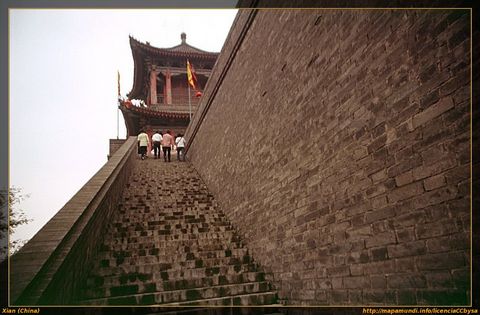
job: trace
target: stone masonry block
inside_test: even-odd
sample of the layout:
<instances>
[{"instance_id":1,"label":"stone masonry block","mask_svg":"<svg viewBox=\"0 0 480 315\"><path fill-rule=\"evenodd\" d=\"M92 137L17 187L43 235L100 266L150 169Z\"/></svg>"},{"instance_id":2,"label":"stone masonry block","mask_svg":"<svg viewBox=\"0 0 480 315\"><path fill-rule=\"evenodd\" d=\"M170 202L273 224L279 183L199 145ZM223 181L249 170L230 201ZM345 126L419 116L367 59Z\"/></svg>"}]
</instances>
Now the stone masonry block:
<instances>
[{"instance_id":1,"label":"stone masonry block","mask_svg":"<svg viewBox=\"0 0 480 315\"><path fill-rule=\"evenodd\" d=\"M435 272L427 273L426 276L428 287L433 288L449 288L453 287L453 284L452 277L449 271L438 271L440 272Z\"/></svg>"},{"instance_id":2,"label":"stone masonry block","mask_svg":"<svg viewBox=\"0 0 480 315\"><path fill-rule=\"evenodd\" d=\"M466 266L466 262L464 256L464 252L463 251L459 252L454 252L438 254L429 254L421 256L416 257L415 260L418 271L429 270L447 270L458 269Z\"/></svg>"},{"instance_id":3,"label":"stone masonry block","mask_svg":"<svg viewBox=\"0 0 480 315\"><path fill-rule=\"evenodd\" d=\"M395 269L396 273L412 273L416 271L415 259L414 255L409 257L399 258L395 259Z\"/></svg>"},{"instance_id":4,"label":"stone masonry block","mask_svg":"<svg viewBox=\"0 0 480 315\"><path fill-rule=\"evenodd\" d=\"M395 233L393 232L389 231L387 232L386 232L374 235L366 240L366 248L376 247L385 245L394 244L396 241Z\"/></svg>"},{"instance_id":5,"label":"stone masonry block","mask_svg":"<svg viewBox=\"0 0 480 315\"><path fill-rule=\"evenodd\" d=\"M373 209L377 209L382 208L386 206L388 202L387 200L387 196L385 195L380 195L382 196L378 196L371 199L371 204Z\"/></svg>"},{"instance_id":6,"label":"stone masonry block","mask_svg":"<svg viewBox=\"0 0 480 315\"><path fill-rule=\"evenodd\" d=\"M383 169L379 171L371 175L371 176L373 183L377 183L387 178L387 176L386 169Z\"/></svg>"},{"instance_id":7,"label":"stone masonry block","mask_svg":"<svg viewBox=\"0 0 480 315\"><path fill-rule=\"evenodd\" d=\"M411 290L398 290L397 293L397 300L399 305L417 305L415 291Z\"/></svg>"},{"instance_id":8,"label":"stone masonry block","mask_svg":"<svg viewBox=\"0 0 480 315\"><path fill-rule=\"evenodd\" d=\"M442 114L450 109L454 107L453 99L450 97L444 97L439 101L435 104L429 107L425 110L417 114L413 118L413 127L416 128L424 124L434 118Z\"/></svg>"},{"instance_id":9,"label":"stone masonry block","mask_svg":"<svg viewBox=\"0 0 480 315\"><path fill-rule=\"evenodd\" d=\"M370 254L372 258L372 261L379 261L389 259L387 249L386 247L380 247L378 248L373 248L370 250Z\"/></svg>"},{"instance_id":10,"label":"stone masonry block","mask_svg":"<svg viewBox=\"0 0 480 315\"><path fill-rule=\"evenodd\" d=\"M349 239L354 239L352 240L361 239L365 239L365 238L373 235L373 233L372 229L370 225L364 225L366 226L357 227L353 227L349 229L346 231L348 240Z\"/></svg>"},{"instance_id":11,"label":"stone masonry block","mask_svg":"<svg viewBox=\"0 0 480 315\"><path fill-rule=\"evenodd\" d=\"M435 176L433 176L424 180L424 187L426 191L430 191L441 187L446 185L445 176L441 174Z\"/></svg>"},{"instance_id":12,"label":"stone masonry block","mask_svg":"<svg viewBox=\"0 0 480 315\"><path fill-rule=\"evenodd\" d=\"M350 275L350 270L348 266L337 266L339 267L335 267L327 268L327 275L330 276L346 276Z\"/></svg>"},{"instance_id":13,"label":"stone masonry block","mask_svg":"<svg viewBox=\"0 0 480 315\"><path fill-rule=\"evenodd\" d=\"M456 224L447 218L442 220L429 223L419 224L416 227L416 231L418 239L427 239L431 238L450 234L458 232L459 228Z\"/></svg>"},{"instance_id":14,"label":"stone masonry block","mask_svg":"<svg viewBox=\"0 0 480 315\"><path fill-rule=\"evenodd\" d=\"M461 233L450 235L442 237L438 237L426 240L426 245L429 253L433 253L448 252L454 250L465 250L470 247L470 243L468 235Z\"/></svg>"},{"instance_id":15,"label":"stone masonry block","mask_svg":"<svg viewBox=\"0 0 480 315\"><path fill-rule=\"evenodd\" d=\"M449 152L445 151L441 145L437 145L433 146L428 148L428 149L421 151L422 160L424 165L429 165L433 164L438 161L446 158L448 153Z\"/></svg>"},{"instance_id":16,"label":"stone masonry block","mask_svg":"<svg viewBox=\"0 0 480 315\"><path fill-rule=\"evenodd\" d=\"M410 227L406 228L396 229L396 234L398 243L404 243L414 241L416 236L415 234L414 227Z\"/></svg>"},{"instance_id":17,"label":"stone masonry block","mask_svg":"<svg viewBox=\"0 0 480 315\"><path fill-rule=\"evenodd\" d=\"M446 186L430 191L429 191L422 195L416 198L415 203L415 207L419 209L428 206L439 204L443 202L451 200L458 196L459 191L456 187L452 186Z\"/></svg>"},{"instance_id":18,"label":"stone masonry block","mask_svg":"<svg viewBox=\"0 0 480 315\"><path fill-rule=\"evenodd\" d=\"M385 289L387 288L386 281L387 279L385 275L371 275L370 278L371 286L372 288L381 289Z\"/></svg>"},{"instance_id":19,"label":"stone masonry block","mask_svg":"<svg viewBox=\"0 0 480 315\"><path fill-rule=\"evenodd\" d=\"M350 271L352 276L364 275L364 269L362 264L351 264L350 267Z\"/></svg>"},{"instance_id":20,"label":"stone masonry block","mask_svg":"<svg viewBox=\"0 0 480 315\"><path fill-rule=\"evenodd\" d=\"M415 182L399 188L395 189L389 193L388 194L388 199L389 203L393 203L407 199L414 196L419 195L424 192L423 185L419 182Z\"/></svg>"},{"instance_id":21,"label":"stone masonry block","mask_svg":"<svg viewBox=\"0 0 480 315\"><path fill-rule=\"evenodd\" d=\"M378 210L372 211L366 213L365 218L366 223L378 222L379 221L393 217L396 213L396 208L392 206L388 206L386 207Z\"/></svg>"},{"instance_id":22,"label":"stone masonry block","mask_svg":"<svg viewBox=\"0 0 480 315\"><path fill-rule=\"evenodd\" d=\"M422 255L426 253L427 249L424 241L413 241L415 242L411 242L395 245L391 245L387 247L389 257L394 258Z\"/></svg>"},{"instance_id":23,"label":"stone masonry block","mask_svg":"<svg viewBox=\"0 0 480 315\"><path fill-rule=\"evenodd\" d=\"M345 277L343 278L344 288L349 289L364 289L369 288L371 287L370 280L368 276L357 276L353 277Z\"/></svg>"},{"instance_id":24,"label":"stone masonry block","mask_svg":"<svg viewBox=\"0 0 480 315\"><path fill-rule=\"evenodd\" d=\"M388 288L395 288L393 289L402 288L425 288L427 284L424 274L418 274L420 273L414 274L411 273L409 274L387 275L387 284Z\"/></svg>"},{"instance_id":25,"label":"stone masonry block","mask_svg":"<svg viewBox=\"0 0 480 315\"><path fill-rule=\"evenodd\" d=\"M395 181L397 186L400 187L409 184L413 182L413 175L412 170L410 170L408 171L395 177Z\"/></svg>"}]
</instances>

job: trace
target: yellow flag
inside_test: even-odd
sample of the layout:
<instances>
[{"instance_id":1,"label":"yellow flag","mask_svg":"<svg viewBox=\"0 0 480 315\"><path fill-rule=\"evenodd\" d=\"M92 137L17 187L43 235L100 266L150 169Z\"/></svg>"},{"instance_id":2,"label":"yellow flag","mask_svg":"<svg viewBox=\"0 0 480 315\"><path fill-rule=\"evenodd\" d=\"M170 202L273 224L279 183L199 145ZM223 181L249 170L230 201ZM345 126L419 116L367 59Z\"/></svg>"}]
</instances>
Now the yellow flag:
<instances>
[{"instance_id":1,"label":"yellow flag","mask_svg":"<svg viewBox=\"0 0 480 315\"><path fill-rule=\"evenodd\" d=\"M196 90L196 79L195 72L193 68L187 58L187 76L188 82L193 89Z\"/></svg>"}]
</instances>

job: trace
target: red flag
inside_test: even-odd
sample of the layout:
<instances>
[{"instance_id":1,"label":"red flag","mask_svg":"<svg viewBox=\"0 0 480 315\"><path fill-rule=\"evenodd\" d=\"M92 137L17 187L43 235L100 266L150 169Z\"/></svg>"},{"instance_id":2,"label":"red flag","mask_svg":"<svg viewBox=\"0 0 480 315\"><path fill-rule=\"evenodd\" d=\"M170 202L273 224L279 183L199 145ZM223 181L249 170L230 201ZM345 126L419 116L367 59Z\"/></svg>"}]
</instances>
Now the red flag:
<instances>
[{"instance_id":1,"label":"red flag","mask_svg":"<svg viewBox=\"0 0 480 315\"><path fill-rule=\"evenodd\" d=\"M197 90L196 86L197 84L197 80L194 68L193 67L189 62L187 58L187 74L188 84L195 90Z\"/></svg>"},{"instance_id":2,"label":"red flag","mask_svg":"<svg viewBox=\"0 0 480 315\"><path fill-rule=\"evenodd\" d=\"M118 96L120 99L121 94L120 89L120 75L119 70L117 70L117 74L118 90Z\"/></svg>"}]
</instances>

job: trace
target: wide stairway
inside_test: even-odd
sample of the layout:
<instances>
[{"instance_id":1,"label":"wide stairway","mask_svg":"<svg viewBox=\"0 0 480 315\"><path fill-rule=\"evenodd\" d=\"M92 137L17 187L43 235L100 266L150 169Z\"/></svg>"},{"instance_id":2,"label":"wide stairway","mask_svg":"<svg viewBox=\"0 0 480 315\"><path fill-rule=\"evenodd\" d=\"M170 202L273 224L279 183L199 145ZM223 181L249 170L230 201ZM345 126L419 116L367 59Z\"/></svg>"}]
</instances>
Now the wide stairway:
<instances>
[{"instance_id":1,"label":"wide stairway","mask_svg":"<svg viewBox=\"0 0 480 315\"><path fill-rule=\"evenodd\" d=\"M83 297L77 304L84 305L151 305L174 306L213 305L270 305L276 303L276 294L261 268L253 259L237 233L216 204L213 196L208 190L193 167L187 162L178 162L173 159L170 163L150 158L143 160L136 160L131 178L124 190L121 203L118 207L117 213L106 230L105 240L95 262L95 266L86 282Z\"/></svg>"}]
</instances>

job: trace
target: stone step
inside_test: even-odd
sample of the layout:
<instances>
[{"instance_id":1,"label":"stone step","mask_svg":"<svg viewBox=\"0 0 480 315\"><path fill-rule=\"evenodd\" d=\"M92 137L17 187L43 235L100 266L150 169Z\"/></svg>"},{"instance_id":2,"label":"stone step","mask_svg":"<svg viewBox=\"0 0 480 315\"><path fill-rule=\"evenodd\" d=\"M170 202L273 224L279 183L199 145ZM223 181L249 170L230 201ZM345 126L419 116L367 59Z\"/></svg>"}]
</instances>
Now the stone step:
<instances>
[{"instance_id":1,"label":"stone step","mask_svg":"<svg viewBox=\"0 0 480 315\"><path fill-rule=\"evenodd\" d=\"M172 264L164 265L156 270L153 267L159 267L156 265L149 265L153 268L148 269L146 268L142 270L141 266L133 266L137 269L148 272L134 271L125 272L123 269L118 273L101 274L97 273L90 276L87 280L87 286L94 288L99 287L118 286L126 284L132 284L141 282L158 281L183 281L189 278L185 277L192 274L204 274L206 278L216 276L234 275L251 272L261 273L257 264L251 263L249 264L212 266L196 267L186 267L176 264L172 266ZM255 275L255 279L260 279L262 276ZM196 281L199 278L191 278Z\"/></svg>"},{"instance_id":2,"label":"stone step","mask_svg":"<svg viewBox=\"0 0 480 315\"><path fill-rule=\"evenodd\" d=\"M230 284L190 289L138 293L138 286L112 288L115 294L111 296L84 300L82 304L95 305L157 305L161 304L178 305L200 305L207 302L205 305L218 305L225 305L215 303L219 296L223 299L228 297L232 301L233 305L249 305L252 300L258 302L253 305L275 303L277 294L271 291L267 282L251 282L253 283ZM264 294L268 294L268 299L261 298ZM240 298L244 296L250 296L250 299Z\"/></svg>"},{"instance_id":3,"label":"stone step","mask_svg":"<svg viewBox=\"0 0 480 315\"><path fill-rule=\"evenodd\" d=\"M172 220L167 220L166 217L160 217L156 215L154 216L137 218L123 222L115 222L108 228L113 231L128 229L148 230L151 227L169 229L180 229L203 228L210 228L233 227L222 218L207 218L203 217L198 218L186 219L184 218Z\"/></svg>"},{"instance_id":4,"label":"stone step","mask_svg":"<svg viewBox=\"0 0 480 315\"><path fill-rule=\"evenodd\" d=\"M192 289L196 289L213 286L230 285L242 285L248 283L265 283L261 287L270 289L268 282L262 281L243 281L254 277L248 277L246 273L238 275L220 276L215 276L203 278L199 278L164 281L161 280L145 282L137 282L112 286L106 286L90 288L85 291L85 296L92 299L110 297L123 295L170 291ZM258 276L255 276L260 279L264 277Z\"/></svg>"},{"instance_id":5,"label":"stone step","mask_svg":"<svg viewBox=\"0 0 480 315\"><path fill-rule=\"evenodd\" d=\"M119 275L133 273L138 273L147 274L171 270L202 268L214 268L219 266L223 266L230 268L239 269L241 265L255 263L251 261L244 263L241 259L233 260L228 257L223 258L216 258L200 260L200 259L191 260L183 262L169 262L146 264L135 264L131 265L125 264L121 264L118 266L101 266L95 269L93 273L96 276L103 276L103 277L115 275ZM230 262L234 262L234 264L229 264Z\"/></svg>"},{"instance_id":6,"label":"stone step","mask_svg":"<svg viewBox=\"0 0 480 315\"><path fill-rule=\"evenodd\" d=\"M127 257L107 258L100 261L99 268L108 268L121 266L125 266L157 264L166 264L164 263L176 264L183 267L187 267L193 265L197 266L217 265L238 265L244 263L251 263L252 259L250 255L248 255L248 250L245 249L245 254L241 256L232 256L227 250L222 253L222 251L218 252L221 257L206 257L204 258L197 256L193 253L186 253L185 256L178 256L182 258L181 260L173 255L152 256L154 255L131 257Z\"/></svg>"},{"instance_id":7,"label":"stone step","mask_svg":"<svg viewBox=\"0 0 480 315\"><path fill-rule=\"evenodd\" d=\"M123 251L138 250L143 249L147 250L155 248L184 249L182 250L185 252L195 251L200 249L205 250L224 250L240 248L242 247L242 243L237 242L226 244L223 242L219 242L218 239L211 242L205 242L205 240L201 240L198 243L196 240L178 241L173 242L169 243L143 243L123 244L107 245L103 244L100 251L109 251L118 252Z\"/></svg>"},{"instance_id":8,"label":"stone step","mask_svg":"<svg viewBox=\"0 0 480 315\"><path fill-rule=\"evenodd\" d=\"M196 206L202 210L208 212L213 212L215 208L216 204L215 200L212 198L200 198L189 195L179 196L163 196L152 193L152 195L145 196L144 198L131 196L132 197L124 197L124 201L118 205L119 211L124 211L133 212L139 208L152 207L158 212L169 212L174 211L177 209L181 209L188 210ZM202 194L200 191L195 194Z\"/></svg>"},{"instance_id":9,"label":"stone step","mask_svg":"<svg viewBox=\"0 0 480 315\"><path fill-rule=\"evenodd\" d=\"M180 203L186 204L194 202L200 204L215 205L215 198L204 189L192 189L188 191L184 191L181 193L176 193L173 191L168 191L167 187L158 186L158 187L142 185L137 188L140 190L129 193L123 194L122 202L118 205L123 205L127 204L128 206L145 204L146 203L155 201L156 206L169 205ZM185 187L180 186L174 189L184 189Z\"/></svg>"},{"instance_id":10,"label":"stone step","mask_svg":"<svg viewBox=\"0 0 480 315\"><path fill-rule=\"evenodd\" d=\"M194 205L186 207L175 206L169 207L163 206L159 209L157 205L146 205L132 206L132 209L124 210L117 208L116 213L121 215L111 221L114 223L125 222L123 216L128 216L130 222L142 222L143 219L153 219L158 216L160 220L185 220L184 216L190 216L193 223L206 221L205 219L210 219L211 217L215 217L215 210L209 208L210 206L203 207L200 205ZM217 219L226 220L222 215L217 214ZM203 218L204 220L199 220Z\"/></svg>"},{"instance_id":11,"label":"stone step","mask_svg":"<svg viewBox=\"0 0 480 315\"><path fill-rule=\"evenodd\" d=\"M183 230L200 229L221 229L232 228L232 225L222 219L198 218L187 219L183 218L177 218L173 219L167 216L162 218L148 217L144 217L126 222L116 222L107 228L113 232L136 231L145 231L155 229Z\"/></svg>"},{"instance_id":12,"label":"stone step","mask_svg":"<svg viewBox=\"0 0 480 315\"><path fill-rule=\"evenodd\" d=\"M241 260L249 259L248 250L242 247L238 248L226 248L217 250L205 249L189 249L185 252L185 248L181 247L175 248L171 247L169 248L159 248L143 249L123 251L102 252L97 256L100 260L100 266L117 266L121 264L125 264L130 265L135 262L141 263L172 262L185 262L191 260L201 260L215 258L235 257Z\"/></svg>"},{"instance_id":13,"label":"stone step","mask_svg":"<svg viewBox=\"0 0 480 315\"><path fill-rule=\"evenodd\" d=\"M200 224L196 226L188 227L176 227L180 224L176 224L160 223L155 222L146 226L138 224L125 227L115 227L112 232L113 238L120 237L145 236L164 235L178 235L194 233L196 234L207 233L221 233L231 231L234 229L230 226L216 226L212 225L210 226L204 223Z\"/></svg>"},{"instance_id":14,"label":"stone step","mask_svg":"<svg viewBox=\"0 0 480 315\"><path fill-rule=\"evenodd\" d=\"M127 225L146 224L148 225L148 221L144 221L147 219L153 221L151 222L160 221L159 224L170 224L174 226L181 223L181 227L185 227L198 226L198 224L206 224L216 226L230 226L231 224L227 221L225 217L214 213L197 213L193 211L189 211L188 213L182 212L183 219L179 219L178 222L167 222L165 219L166 216L181 216L175 210L170 213L166 213L164 212L160 213L156 212L141 216L128 216L128 218L122 217L124 218L113 220L114 221L110 224L115 227L123 227ZM193 222L191 223L184 219L203 219L203 222Z\"/></svg>"},{"instance_id":15,"label":"stone step","mask_svg":"<svg viewBox=\"0 0 480 315\"><path fill-rule=\"evenodd\" d=\"M196 214L192 212L189 214L178 215L176 211L171 213L151 213L147 215L139 216L129 216L129 219L120 221L114 221L112 224L113 228L117 228L140 225L146 227L150 225L169 225L173 227L184 228L203 226L203 227L212 226L231 226L231 224L225 220L226 218L218 216L216 217L210 214Z\"/></svg>"},{"instance_id":16,"label":"stone step","mask_svg":"<svg viewBox=\"0 0 480 315\"><path fill-rule=\"evenodd\" d=\"M223 232L217 232L193 234L164 235L141 236L141 232L134 236L128 236L113 238L110 237L103 242L107 245L113 244L132 243L147 243L154 242L158 243L165 242L181 241L192 240L197 240L218 239L223 240L227 242L234 242L240 239L239 238L235 231L227 231Z\"/></svg>"},{"instance_id":17,"label":"stone step","mask_svg":"<svg viewBox=\"0 0 480 315\"><path fill-rule=\"evenodd\" d=\"M170 187L162 182L158 182L138 183L137 187L131 186L124 187L128 190L123 195L125 197L122 202L123 203L130 200L138 201L149 200L159 196L164 196L168 198L162 198L162 202L175 199L214 201L214 196L208 192L207 188L183 181L183 183L178 183Z\"/></svg>"},{"instance_id":18,"label":"stone step","mask_svg":"<svg viewBox=\"0 0 480 315\"><path fill-rule=\"evenodd\" d=\"M276 304L277 298L277 293L272 291L267 292L258 293L250 294L246 294L234 296L229 296L207 299L181 302L167 303L161 306L200 306L204 305L215 306L236 306L269 305L280 306Z\"/></svg>"},{"instance_id":19,"label":"stone step","mask_svg":"<svg viewBox=\"0 0 480 315\"><path fill-rule=\"evenodd\" d=\"M189 178L178 178L178 181L174 183L160 180L150 180L146 178L142 178L137 181L133 180L131 184L126 184L123 196L129 197L142 198L152 197L156 195L174 197L191 196L196 199L207 199L213 200L214 196L209 191L207 187L197 179ZM178 174L174 174L176 177Z\"/></svg>"},{"instance_id":20,"label":"stone step","mask_svg":"<svg viewBox=\"0 0 480 315\"><path fill-rule=\"evenodd\" d=\"M103 251L98 254L98 259L102 261L107 260L113 261L111 260L125 259L125 264L131 264L131 259L142 259L142 257L151 257L149 256L157 257L160 262L179 261L183 261L201 259L231 257L241 257L248 256L248 250L245 248L226 248L218 250L212 250L200 248L182 247L160 247L157 248L122 251L113 251L107 252ZM140 260L139 263L143 263Z\"/></svg>"}]
</instances>

